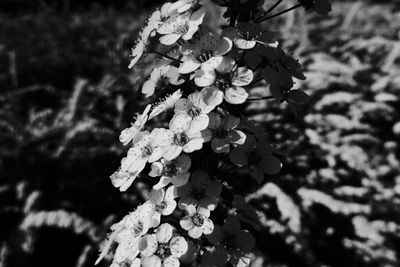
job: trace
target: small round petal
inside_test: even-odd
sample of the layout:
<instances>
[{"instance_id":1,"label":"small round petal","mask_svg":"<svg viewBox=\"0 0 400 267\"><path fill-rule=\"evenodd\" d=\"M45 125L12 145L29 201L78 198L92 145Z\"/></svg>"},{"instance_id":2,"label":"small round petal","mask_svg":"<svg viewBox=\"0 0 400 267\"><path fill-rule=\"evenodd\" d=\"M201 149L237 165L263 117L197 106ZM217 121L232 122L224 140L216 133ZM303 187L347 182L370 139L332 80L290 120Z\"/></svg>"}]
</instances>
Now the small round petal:
<instances>
[{"instance_id":1,"label":"small round petal","mask_svg":"<svg viewBox=\"0 0 400 267\"><path fill-rule=\"evenodd\" d=\"M203 231L203 233L207 235L212 233L214 229L214 225L212 221L213 220L211 220L207 218L204 221L203 225L201 227Z\"/></svg>"},{"instance_id":2,"label":"small round petal","mask_svg":"<svg viewBox=\"0 0 400 267\"><path fill-rule=\"evenodd\" d=\"M160 162L153 162L151 165L151 171L149 172L149 176L154 177L161 176L163 169L163 164Z\"/></svg>"},{"instance_id":3,"label":"small round petal","mask_svg":"<svg viewBox=\"0 0 400 267\"><path fill-rule=\"evenodd\" d=\"M247 99L248 98L248 94L244 88L240 87L229 87L225 92L225 99L228 103L233 104L240 104L244 103Z\"/></svg>"},{"instance_id":4,"label":"small round petal","mask_svg":"<svg viewBox=\"0 0 400 267\"><path fill-rule=\"evenodd\" d=\"M208 218L210 215L210 210L207 209L202 207L200 207L197 209L197 213L201 215L203 215L203 216Z\"/></svg>"},{"instance_id":5,"label":"small round petal","mask_svg":"<svg viewBox=\"0 0 400 267\"><path fill-rule=\"evenodd\" d=\"M199 250L198 246L192 241L190 239L188 242L188 248L185 254L180 257L180 261L186 264L189 264L195 261L197 257Z\"/></svg>"},{"instance_id":6,"label":"small round petal","mask_svg":"<svg viewBox=\"0 0 400 267\"><path fill-rule=\"evenodd\" d=\"M188 244L184 238L180 236L176 236L172 238L169 243L170 245L170 249L171 253L173 256L178 258L185 254L188 248Z\"/></svg>"},{"instance_id":7,"label":"small round petal","mask_svg":"<svg viewBox=\"0 0 400 267\"><path fill-rule=\"evenodd\" d=\"M132 262L130 266L131 267L141 267L141 260L139 258L135 258Z\"/></svg>"},{"instance_id":8,"label":"small round petal","mask_svg":"<svg viewBox=\"0 0 400 267\"><path fill-rule=\"evenodd\" d=\"M223 57L223 59L220 64L216 67L216 71L220 73L226 74L230 73L235 69L236 65L236 64L235 60L229 57Z\"/></svg>"},{"instance_id":9,"label":"small round petal","mask_svg":"<svg viewBox=\"0 0 400 267\"><path fill-rule=\"evenodd\" d=\"M200 87L204 87L212 85L215 81L216 77L214 70L208 70L200 69L195 72L195 76L194 80L196 85Z\"/></svg>"},{"instance_id":10,"label":"small round petal","mask_svg":"<svg viewBox=\"0 0 400 267\"><path fill-rule=\"evenodd\" d=\"M216 197L207 197L202 199L198 202L198 206L201 207L205 208L211 211L216 209L218 202L218 198Z\"/></svg>"},{"instance_id":11,"label":"small round petal","mask_svg":"<svg viewBox=\"0 0 400 267\"><path fill-rule=\"evenodd\" d=\"M195 188L206 188L210 183L210 178L207 172L203 170L196 170L192 175L192 182Z\"/></svg>"},{"instance_id":12,"label":"small round petal","mask_svg":"<svg viewBox=\"0 0 400 267\"><path fill-rule=\"evenodd\" d=\"M244 166L249 164L247 163L249 163L247 154L245 150L241 149L237 148L239 149L235 149L230 153L229 158L233 164L237 165L238 166Z\"/></svg>"},{"instance_id":13,"label":"small round petal","mask_svg":"<svg viewBox=\"0 0 400 267\"><path fill-rule=\"evenodd\" d=\"M204 114L205 115L200 115L195 117L191 122L188 130L188 134L191 135L193 133L199 132L207 128L207 127L209 123L209 118L208 116Z\"/></svg>"},{"instance_id":14,"label":"small round petal","mask_svg":"<svg viewBox=\"0 0 400 267\"><path fill-rule=\"evenodd\" d=\"M156 231L155 235L158 242L161 243L167 243L171 238L173 234L174 228L174 227L167 223L164 223L160 225Z\"/></svg>"},{"instance_id":15,"label":"small round petal","mask_svg":"<svg viewBox=\"0 0 400 267\"><path fill-rule=\"evenodd\" d=\"M186 153L190 153L194 151L199 150L202 148L204 140L202 139L204 138L193 138L183 147L183 151Z\"/></svg>"},{"instance_id":16,"label":"small round petal","mask_svg":"<svg viewBox=\"0 0 400 267\"><path fill-rule=\"evenodd\" d=\"M158 204L162 201L163 201L165 195L165 191L162 189L156 190L152 189L154 190L151 190L150 195L150 201L153 203Z\"/></svg>"},{"instance_id":17,"label":"small round petal","mask_svg":"<svg viewBox=\"0 0 400 267\"><path fill-rule=\"evenodd\" d=\"M215 153L228 153L230 150L230 144L228 139L226 138L213 138L211 141L211 147Z\"/></svg>"},{"instance_id":18,"label":"small round petal","mask_svg":"<svg viewBox=\"0 0 400 267\"><path fill-rule=\"evenodd\" d=\"M141 259L142 263L142 267L160 267L162 266L162 262L160 258L158 256L154 255L153 255L149 257L142 257Z\"/></svg>"},{"instance_id":19,"label":"small round petal","mask_svg":"<svg viewBox=\"0 0 400 267\"><path fill-rule=\"evenodd\" d=\"M175 43L179 40L182 35L181 34L173 33L168 33L170 34L163 35L163 36L159 38L160 43L166 45L171 45Z\"/></svg>"},{"instance_id":20,"label":"small round petal","mask_svg":"<svg viewBox=\"0 0 400 267\"><path fill-rule=\"evenodd\" d=\"M211 258L212 256L212 261L213 263L218 265L219 266L225 266L229 258L229 254L227 250L221 245L216 245L211 249L210 254Z\"/></svg>"},{"instance_id":21,"label":"small round petal","mask_svg":"<svg viewBox=\"0 0 400 267\"><path fill-rule=\"evenodd\" d=\"M209 129L205 129L201 131L201 138L203 139L203 143L205 143L209 142L212 138L212 131Z\"/></svg>"},{"instance_id":22,"label":"small round petal","mask_svg":"<svg viewBox=\"0 0 400 267\"><path fill-rule=\"evenodd\" d=\"M189 230L188 233L189 236L195 239L197 239L203 234L203 230L202 227L199 227L195 226Z\"/></svg>"},{"instance_id":23,"label":"small round petal","mask_svg":"<svg viewBox=\"0 0 400 267\"><path fill-rule=\"evenodd\" d=\"M179 261L176 257L172 256L168 256L170 257L165 258L163 262L163 267L178 267L180 266L180 262Z\"/></svg>"},{"instance_id":24,"label":"small round petal","mask_svg":"<svg viewBox=\"0 0 400 267\"><path fill-rule=\"evenodd\" d=\"M157 128L152 131L153 135L153 137L152 141L155 146L165 146L171 144L173 141L174 136L174 132L173 132L170 130L162 128Z\"/></svg>"},{"instance_id":25,"label":"small round petal","mask_svg":"<svg viewBox=\"0 0 400 267\"><path fill-rule=\"evenodd\" d=\"M232 84L236 86L245 86L249 85L252 82L253 78L253 72L249 69L245 67L240 67L235 71L234 76L232 79Z\"/></svg>"},{"instance_id":26,"label":"small round petal","mask_svg":"<svg viewBox=\"0 0 400 267\"><path fill-rule=\"evenodd\" d=\"M207 187L205 191L205 194L210 197L218 197L222 190L222 188L221 183L220 183L216 181L211 181Z\"/></svg>"},{"instance_id":27,"label":"small round petal","mask_svg":"<svg viewBox=\"0 0 400 267\"><path fill-rule=\"evenodd\" d=\"M217 69L219 65L223 62L225 57L221 56L214 56L209 59L201 64L201 69L207 72L212 72Z\"/></svg>"},{"instance_id":28,"label":"small round petal","mask_svg":"<svg viewBox=\"0 0 400 267\"><path fill-rule=\"evenodd\" d=\"M211 87L206 87L201 90L201 93L203 97L204 102L208 105L211 106L216 106L222 103L224 94L223 93L223 92L214 86L209 86Z\"/></svg>"},{"instance_id":29,"label":"small round petal","mask_svg":"<svg viewBox=\"0 0 400 267\"><path fill-rule=\"evenodd\" d=\"M172 201L178 196L177 193L177 188L175 186L171 186L167 188L164 198L164 200L168 201Z\"/></svg>"},{"instance_id":30,"label":"small round petal","mask_svg":"<svg viewBox=\"0 0 400 267\"><path fill-rule=\"evenodd\" d=\"M158 227L160 225L161 219L161 214L157 212L156 212L151 216L150 221L150 227Z\"/></svg>"},{"instance_id":31,"label":"small round petal","mask_svg":"<svg viewBox=\"0 0 400 267\"><path fill-rule=\"evenodd\" d=\"M222 123L222 118L220 114L215 112L211 112L208 114L209 120L208 128L211 129L216 129L221 127Z\"/></svg>"},{"instance_id":32,"label":"small round petal","mask_svg":"<svg viewBox=\"0 0 400 267\"><path fill-rule=\"evenodd\" d=\"M223 37L219 42L216 48L215 55L216 56L220 56L224 55L229 52L232 48L233 43L232 42L229 38L225 37Z\"/></svg>"},{"instance_id":33,"label":"small round petal","mask_svg":"<svg viewBox=\"0 0 400 267\"><path fill-rule=\"evenodd\" d=\"M183 74L187 74L193 72L198 69L201 65L202 64L195 59L189 56L183 56L181 61L184 62L180 64L179 69L179 73Z\"/></svg>"},{"instance_id":34,"label":"small round petal","mask_svg":"<svg viewBox=\"0 0 400 267\"><path fill-rule=\"evenodd\" d=\"M236 38L234 42L236 47L246 50L251 49L255 46L257 42L254 40L247 40L240 38Z\"/></svg>"},{"instance_id":35,"label":"small round petal","mask_svg":"<svg viewBox=\"0 0 400 267\"><path fill-rule=\"evenodd\" d=\"M160 147L155 147L151 155L149 156L148 161L150 163L154 162L158 160L162 157L164 150Z\"/></svg>"},{"instance_id":36,"label":"small round petal","mask_svg":"<svg viewBox=\"0 0 400 267\"><path fill-rule=\"evenodd\" d=\"M182 147L175 145L171 145L169 146L164 148L164 150L163 157L168 160L173 160L178 157L181 153L183 149Z\"/></svg>"},{"instance_id":37,"label":"small round petal","mask_svg":"<svg viewBox=\"0 0 400 267\"><path fill-rule=\"evenodd\" d=\"M183 185L187 184L189 179L190 173L185 173L183 174L174 176L171 178L171 182L174 186L179 187L183 186Z\"/></svg>"},{"instance_id":38,"label":"small round petal","mask_svg":"<svg viewBox=\"0 0 400 267\"><path fill-rule=\"evenodd\" d=\"M239 125L240 121L240 118L234 116L229 114L227 114L224 119L223 122L223 128L226 130L234 129L235 128Z\"/></svg>"},{"instance_id":39,"label":"small round petal","mask_svg":"<svg viewBox=\"0 0 400 267\"><path fill-rule=\"evenodd\" d=\"M238 145L243 145L245 142L246 138L246 134L243 132L239 130L233 129L235 130L230 130L227 135L227 139L228 139L230 143Z\"/></svg>"},{"instance_id":40,"label":"small round petal","mask_svg":"<svg viewBox=\"0 0 400 267\"><path fill-rule=\"evenodd\" d=\"M198 202L194 197L190 196L185 196L180 199L178 203L178 207L182 210L189 210L195 208L196 208Z\"/></svg>"},{"instance_id":41,"label":"small round petal","mask_svg":"<svg viewBox=\"0 0 400 267\"><path fill-rule=\"evenodd\" d=\"M189 230L193 228L194 226L193 221L192 223L192 218L190 216L187 216L183 217L180 221L180 226L185 230Z\"/></svg>"},{"instance_id":42,"label":"small round petal","mask_svg":"<svg viewBox=\"0 0 400 267\"><path fill-rule=\"evenodd\" d=\"M191 116L189 116L188 114L180 113L179 113L174 115L169 124L169 129L173 131L175 133L181 133L187 130L189 127L192 120Z\"/></svg>"},{"instance_id":43,"label":"small round petal","mask_svg":"<svg viewBox=\"0 0 400 267\"><path fill-rule=\"evenodd\" d=\"M175 102L175 106L174 113L188 113L188 111L192 109L193 105L191 101L189 99L185 98L180 98Z\"/></svg>"},{"instance_id":44,"label":"small round petal","mask_svg":"<svg viewBox=\"0 0 400 267\"><path fill-rule=\"evenodd\" d=\"M267 157L263 157L263 158L259 165L260 165L261 170L266 174L270 174L269 175L278 173L281 169L282 168L282 164L279 159L273 156L265 156Z\"/></svg>"},{"instance_id":45,"label":"small round petal","mask_svg":"<svg viewBox=\"0 0 400 267\"><path fill-rule=\"evenodd\" d=\"M154 187L152 188L157 190L162 188L169 184L171 182L171 178L170 177L162 176L159 181L158 183L153 186Z\"/></svg>"},{"instance_id":46,"label":"small round petal","mask_svg":"<svg viewBox=\"0 0 400 267\"><path fill-rule=\"evenodd\" d=\"M176 201L172 200L174 201L168 201L167 204L166 208L161 212L162 215L167 216L171 214L172 214L175 209L177 205Z\"/></svg>"},{"instance_id":47,"label":"small round petal","mask_svg":"<svg viewBox=\"0 0 400 267\"><path fill-rule=\"evenodd\" d=\"M140 239L139 244L139 250L142 256L149 256L153 255L156 251L158 247L158 245L156 235L152 234L151 235L147 235Z\"/></svg>"}]
</instances>

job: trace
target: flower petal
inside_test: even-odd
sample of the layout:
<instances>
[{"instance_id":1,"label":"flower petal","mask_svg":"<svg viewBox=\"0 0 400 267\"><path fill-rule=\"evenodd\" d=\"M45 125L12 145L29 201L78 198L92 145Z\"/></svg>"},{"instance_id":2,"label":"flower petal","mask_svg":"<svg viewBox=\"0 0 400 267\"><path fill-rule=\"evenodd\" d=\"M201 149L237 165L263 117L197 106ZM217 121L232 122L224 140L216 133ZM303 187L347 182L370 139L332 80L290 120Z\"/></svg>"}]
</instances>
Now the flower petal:
<instances>
[{"instance_id":1,"label":"flower petal","mask_svg":"<svg viewBox=\"0 0 400 267\"><path fill-rule=\"evenodd\" d=\"M159 243L167 243L171 238L173 234L174 228L174 227L167 223L162 223L158 228L155 234L156 238Z\"/></svg>"},{"instance_id":2,"label":"flower petal","mask_svg":"<svg viewBox=\"0 0 400 267\"><path fill-rule=\"evenodd\" d=\"M201 69L208 72L213 71L223 62L225 57L221 56L214 56L209 59L201 64Z\"/></svg>"},{"instance_id":3,"label":"flower petal","mask_svg":"<svg viewBox=\"0 0 400 267\"><path fill-rule=\"evenodd\" d=\"M193 228L194 226L194 225L190 216L187 216L183 217L180 221L180 226L185 230L189 230Z\"/></svg>"},{"instance_id":4,"label":"flower petal","mask_svg":"<svg viewBox=\"0 0 400 267\"><path fill-rule=\"evenodd\" d=\"M212 244L215 245L223 245L224 240L225 236L225 234L222 226L218 225L214 225L214 229L212 233L208 235L207 236L208 241Z\"/></svg>"},{"instance_id":5,"label":"flower petal","mask_svg":"<svg viewBox=\"0 0 400 267\"><path fill-rule=\"evenodd\" d=\"M199 150L202 148L204 139L202 138L192 138L185 146L184 144L183 151L186 153L190 153L194 151Z\"/></svg>"},{"instance_id":6,"label":"flower petal","mask_svg":"<svg viewBox=\"0 0 400 267\"><path fill-rule=\"evenodd\" d=\"M232 72L235 68L236 67L236 63L235 60L229 57L222 57L223 59L220 63L216 68L216 71L223 74L227 74Z\"/></svg>"},{"instance_id":7,"label":"flower petal","mask_svg":"<svg viewBox=\"0 0 400 267\"><path fill-rule=\"evenodd\" d=\"M172 256L168 256L170 257L165 258L163 262L163 267L178 267L180 266L180 262L179 261L176 257Z\"/></svg>"},{"instance_id":8,"label":"flower petal","mask_svg":"<svg viewBox=\"0 0 400 267\"><path fill-rule=\"evenodd\" d=\"M198 206L204 208L205 208L211 211L216 209L218 202L218 198L216 197L207 197L202 199L198 202Z\"/></svg>"},{"instance_id":9,"label":"flower petal","mask_svg":"<svg viewBox=\"0 0 400 267\"><path fill-rule=\"evenodd\" d=\"M188 244L185 239L181 236L174 236L170 241L170 251L173 256L179 258L177 257L181 257L184 253L185 254L188 248Z\"/></svg>"},{"instance_id":10,"label":"flower petal","mask_svg":"<svg viewBox=\"0 0 400 267\"><path fill-rule=\"evenodd\" d=\"M176 201L172 200L173 201L169 201L166 203L166 207L162 210L161 214L165 216L167 216L171 214L172 214L175 209L177 205Z\"/></svg>"},{"instance_id":11,"label":"flower petal","mask_svg":"<svg viewBox=\"0 0 400 267\"><path fill-rule=\"evenodd\" d=\"M178 157L181 153L183 149L182 147L174 144L164 148L164 150L163 157L168 160L173 160Z\"/></svg>"},{"instance_id":12,"label":"flower petal","mask_svg":"<svg viewBox=\"0 0 400 267\"><path fill-rule=\"evenodd\" d=\"M230 143L240 145L244 144L246 139L246 134L243 132L239 130L233 129L234 130L230 130L227 135L227 139L228 139Z\"/></svg>"},{"instance_id":13,"label":"flower petal","mask_svg":"<svg viewBox=\"0 0 400 267\"><path fill-rule=\"evenodd\" d=\"M179 113L174 115L169 124L169 129L173 131L175 133L181 133L186 131L189 127L192 120L191 116L189 116L188 114L180 113Z\"/></svg>"},{"instance_id":14,"label":"flower petal","mask_svg":"<svg viewBox=\"0 0 400 267\"><path fill-rule=\"evenodd\" d=\"M149 176L152 177L156 177L161 175L163 170L163 164L160 162L153 162L151 165L151 171L149 172Z\"/></svg>"},{"instance_id":15,"label":"flower petal","mask_svg":"<svg viewBox=\"0 0 400 267\"><path fill-rule=\"evenodd\" d=\"M189 236L195 239L198 239L203 233L203 229L200 227L195 226L189 230L188 233Z\"/></svg>"},{"instance_id":16,"label":"flower petal","mask_svg":"<svg viewBox=\"0 0 400 267\"><path fill-rule=\"evenodd\" d=\"M154 190L151 190L149 199L152 203L157 204L161 203L161 201L163 201L165 195L165 191L162 189L156 190L152 189Z\"/></svg>"},{"instance_id":17,"label":"flower petal","mask_svg":"<svg viewBox=\"0 0 400 267\"><path fill-rule=\"evenodd\" d=\"M183 56L181 60L183 63L180 64L179 69L179 73L184 74L190 73L193 72L198 69L201 65L197 60L190 56Z\"/></svg>"},{"instance_id":18,"label":"flower petal","mask_svg":"<svg viewBox=\"0 0 400 267\"><path fill-rule=\"evenodd\" d=\"M232 42L229 38L225 37L224 37L222 38L221 38L217 46L215 53L216 56L220 56L224 55L229 52L232 48L233 43Z\"/></svg>"},{"instance_id":19,"label":"flower petal","mask_svg":"<svg viewBox=\"0 0 400 267\"><path fill-rule=\"evenodd\" d=\"M211 106L216 106L222 103L224 94L218 88L214 86L209 86L211 87L206 87L201 90L201 93L203 97L204 102L208 105Z\"/></svg>"},{"instance_id":20,"label":"flower petal","mask_svg":"<svg viewBox=\"0 0 400 267\"><path fill-rule=\"evenodd\" d=\"M200 87L204 87L212 85L215 81L216 78L215 73L213 70L209 71L207 70L199 69L195 72L195 76L194 80L196 85Z\"/></svg>"},{"instance_id":21,"label":"flower petal","mask_svg":"<svg viewBox=\"0 0 400 267\"><path fill-rule=\"evenodd\" d=\"M204 221L202 226L201 227L203 231L203 233L207 235L212 233L214 229L214 225L212 221L208 218L207 217Z\"/></svg>"},{"instance_id":22,"label":"flower petal","mask_svg":"<svg viewBox=\"0 0 400 267\"><path fill-rule=\"evenodd\" d=\"M141 259L142 263L142 267L161 267L162 265L161 259L157 256L156 255L152 255L149 257L142 257Z\"/></svg>"},{"instance_id":23,"label":"flower petal","mask_svg":"<svg viewBox=\"0 0 400 267\"><path fill-rule=\"evenodd\" d=\"M240 87L229 87L225 92L225 99L228 103L233 104L241 104L245 102L248 97L248 94L244 88Z\"/></svg>"},{"instance_id":24,"label":"flower petal","mask_svg":"<svg viewBox=\"0 0 400 267\"><path fill-rule=\"evenodd\" d=\"M190 210L196 207L198 202L194 197L190 196L187 196L183 197L179 200L178 205L181 210Z\"/></svg>"},{"instance_id":25,"label":"flower petal","mask_svg":"<svg viewBox=\"0 0 400 267\"><path fill-rule=\"evenodd\" d=\"M232 85L239 86L245 86L249 85L252 81L254 76L252 70L246 67L240 67L238 68L237 68L232 79Z\"/></svg>"},{"instance_id":26,"label":"flower petal","mask_svg":"<svg viewBox=\"0 0 400 267\"><path fill-rule=\"evenodd\" d=\"M183 185L187 184L189 179L190 173L186 173L174 176L171 178L171 182L174 186L179 187L183 186Z\"/></svg>"},{"instance_id":27,"label":"flower petal","mask_svg":"<svg viewBox=\"0 0 400 267\"><path fill-rule=\"evenodd\" d=\"M149 256L153 255L156 251L158 247L158 245L156 237L154 234L150 234L152 235L147 235L139 240L139 250L142 256Z\"/></svg>"},{"instance_id":28,"label":"flower petal","mask_svg":"<svg viewBox=\"0 0 400 267\"><path fill-rule=\"evenodd\" d=\"M166 45L171 45L175 43L179 40L182 35L181 34L173 33L168 33L170 34L163 35L163 36L159 38L160 43Z\"/></svg>"},{"instance_id":29,"label":"flower petal","mask_svg":"<svg viewBox=\"0 0 400 267\"><path fill-rule=\"evenodd\" d=\"M240 230L240 223L236 216L230 215L228 215L224 222L223 228L225 229L223 230L230 234L235 236Z\"/></svg>"},{"instance_id":30,"label":"flower petal","mask_svg":"<svg viewBox=\"0 0 400 267\"><path fill-rule=\"evenodd\" d=\"M186 98L180 98L175 102L175 106L174 113L188 113L189 110L191 110L193 105L192 104L190 100Z\"/></svg>"},{"instance_id":31,"label":"flower petal","mask_svg":"<svg viewBox=\"0 0 400 267\"><path fill-rule=\"evenodd\" d=\"M236 46L237 47L241 49L242 49L246 50L251 49L255 46L257 42L254 40L247 40L240 38L236 38L234 42Z\"/></svg>"},{"instance_id":32,"label":"flower petal","mask_svg":"<svg viewBox=\"0 0 400 267\"><path fill-rule=\"evenodd\" d=\"M221 127L222 123L222 118L220 114L216 112L211 112L207 115L209 116L209 121L208 128L214 130L220 127Z\"/></svg>"}]
</instances>

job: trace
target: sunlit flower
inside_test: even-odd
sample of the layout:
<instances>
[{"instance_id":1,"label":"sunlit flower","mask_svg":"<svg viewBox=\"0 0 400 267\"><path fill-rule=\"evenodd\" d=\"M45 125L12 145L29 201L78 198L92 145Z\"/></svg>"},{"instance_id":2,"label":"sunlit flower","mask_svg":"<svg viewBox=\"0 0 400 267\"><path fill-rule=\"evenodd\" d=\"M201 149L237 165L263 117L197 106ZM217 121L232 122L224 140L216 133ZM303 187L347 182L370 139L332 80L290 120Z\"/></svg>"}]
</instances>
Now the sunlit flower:
<instances>
[{"instance_id":1,"label":"sunlit flower","mask_svg":"<svg viewBox=\"0 0 400 267\"><path fill-rule=\"evenodd\" d=\"M154 133L154 129L152 133L147 132L140 132L141 138L129 149L126 157L121 160L121 168L110 177L113 185L123 191L127 190L146 165L147 161L151 163L160 159L163 152L162 148L155 146L153 141Z\"/></svg>"},{"instance_id":2,"label":"sunlit flower","mask_svg":"<svg viewBox=\"0 0 400 267\"><path fill-rule=\"evenodd\" d=\"M213 222L209 219L210 213L210 209L200 207L196 209L196 208L192 206L188 206L186 210L187 215L180 220L180 224L183 229L188 231L189 236L196 239L200 237L203 233L207 235L213 232L214 228Z\"/></svg>"},{"instance_id":3,"label":"sunlit flower","mask_svg":"<svg viewBox=\"0 0 400 267\"><path fill-rule=\"evenodd\" d=\"M209 176L205 171L201 170L197 170L192 174L190 182L183 186L178 188L177 193L180 198L179 203L179 208L185 210L189 208L195 208L196 206L205 208L209 210L214 210L218 203L218 199L222 189L220 183L211 180Z\"/></svg>"},{"instance_id":4,"label":"sunlit flower","mask_svg":"<svg viewBox=\"0 0 400 267\"><path fill-rule=\"evenodd\" d=\"M182 93L181 90L178 90L173 93L174 94L168 95L162 100L155 104L150 113L149 118L150 119L151 119L157 116L163 112L173 107L174 107L175 103L182 97Z\"/></svg>"},{"instance_id":5,"label":"sunlit flower","mask_svg":"<svg viewBox=\"0 0 400 267\"><path fill-rule=\"evenodd\" d=\"M199 124L199 129L202 130L206 129L209 123L209 118L207 114L216 107L212 105L207 105L203 100L203 93L196 91L188 96L188 98L182 98L178 100L175 104L175 111L174 109L175 114L185 114L189 115L192 119L192 123Z\"/></svg>"},{"instance_id":6,"label":"sunlit flower","mask_svg":"<svg viewBox=\"0 0 400 267\"><path fill-rule=\"evenodd\" d=\"M139 245L142 267L179 267L180 265L178 258L182 256L188 249L188 245L186 241L183 237L178 235L174 235L174 227L167 223L163 223L165 224L161 224L154 234L147 235L140 240Z\"/></svg>"},{"instance_id":7,"label":"sunlit flower","mask_svg":"<svg viewBox=\"0 0 400 267\"><path fill-rule=\"evenodd\" d=\"M211 147L215 153L228 153L230 150L230 145L240 145L245 142L246 136L242 131L236 129L239 124L240 119L228 113L224 115L219 112L212 112L208 114L209 116L209 123L208 128L212 129L213 137L211 141Z\"/></svg>"},{"instance_id":8,"label":"sunlit flower","mask_svg":"<svg viewBox=\"0 0 400 267\"><path fill-rule=\"evenodd\" d=\"M222 60L222 55L224 55L230 51L232 47L232 41L226 37L222 37L216 34L211 33L207 33L200 38L195 44L184 44L181 49L183 56L181 60L183 62L179 67L179 73L190 73L200 68L205 71L210 71L215 69L219 65ZM203 81L195 79L196 85L203 87L211 84L203 84Z\"/></svg>"},{"instance_id":9,"label":"sunlit flower","mask_svg":"<svg viewBox=\"0 0 400 267\"><path fill-rule=\"evenodd\" d=\"M164 22L158 27L157 32L162 35L159 40L161 44L167 45L171 45L177 42L181 38L184 40L188 40L192 38L194 34L198 31L199 27L203 20L205 13L205 9L201 8L193 12L190 10L176 16L171 17Z\"/></svg>"},{"instance_id":10,"label":"sunlit flower","mask_svg":"<svg viewBox=\"0 0 400 267\"><path fill-rule=\"evenodd\" d=\"M153 189L158 189L162 188L171 183L176 187L184 186L188 181L190 174L188 171L191 165L191 158L187 155L183 154L171 161L163 159L159 162L152 163L151 167L151 171L148 176L154 177L161 176L159 182L153 186Z\"/></svg>"},{"instance_id":11,"label":"sunlit flower","mask_svg":"<svg viewBox=\"0 0 400 267\"><path fill-rule=\"evenodd\" d=\"M259 44L266 45L274 47L277 47L278 43L275 39L275 33L269 31L263 30L259 28L258 24L246 23L240 23L233 27L229 27L223 30L223 36L230 38L234 43L236 47L246 50L251 49L255 47L257 43Z\"/></svg>"},{"instance_id":12,"label":"sunlit flower","mask_svg":"<svg viewBox=\"0 0 400 267\"><path fill-rule=\"evenodd\" d=\"M223 59L213 73L214 77L203 76L198 79L206 79L211 82L212 86L208 87L208 90L216 92L214 93L210 93L211 96L215 94L218 90L224 93L224 97L227 102L231 104L240 104L245 102L248 97L248 92L242 87L249 85L253 79L253 72L246 67L237 67L233 59L225 57ZM203 100L207 103L215 100L212 98L206 98Z\"/></svg>"},{"instance_id":13,"label":"sunlit flower","mask_svg":"<svg viewBox=\"0 0 400 267\"><path fill-rule=\"evenodd\" d=\"M150 226L150 218L154 211L151 205L145 202L145 204L138 206L136 210L127 215L119 222L111 226L111 233L104 244L100 255L95 264L98 264L101 260L108 252L110 250L113 243L119 243L115 252L113 263L117 264L125 262L132 262L139 252L138 242L142 236L146 234Z\"/></svg>"},{"instance_id":14,"label":"sunlit flower","mask_svg":"<svg viewBox=\"0 0 400 267\"><path fill-rule=\"evenodd\" d=\"M138 134L144 126L148 119L148 114L150 110L151 106L152 105L147 105L143 114L141 114L137 115L136 121L134 122L130 128L127 128L122 131L119 137L120 142L126 145L131 141L133 140L133 142L138 141L137 138L142 136Z\"/></svg>"},{"instance_id":15,"label":"sunlit flower","mask_svg":"<svg viewBox=\"0 0 400 267\"><path fill-rule=\"evenodd\" d=\"M210 132L208 129L200 130L202 125L196 123L192 123L192 118L186 114L180 113L174 115L169 125L169 129L156 129L154 137L154 143L158 146L162 147L163 151L162 157L168 160L172 160L179 156L182 151L186 153L190 153L194 151L202 148L204 142L208 142L210 139Z\"/></svg>"},{"instance_id":16,"label":"sunlit flower","mask_svg":"<svg viewBox=\"0 0 400 267\"><path fill-rule=\"evenodd\" d=\"M254 237L246 230L241 230L240 223L236 217L232 215L228 215L224 222L223 227L215 224L214 230L211 234L207 235L207 238L214 246L213 250L210 253L210 259L214 264L225 265L225 263L229 261L233 266L248 266L250 263L250 257L249 252L254 245L255 241Z\"/></svg>"},{"instance_id":17,"label":"sunlit flower","mask_svg":"<svg viewBox=\"0 0 400 267\"><path fill-rule=\"evenodd\" d=\"M155 227L159 226L161 219L161 215L166 216L172 214L177 205L176 201L174 200L176 196L176 189L174 186L170 186L167 190L162 189L154 190L156 189L151 190L150 194L149 203L153 206L154 212L151 218L151 227Z\"/></svg>"},{"instance_id":18,"label":"sunlit flower","mask_svg":"<svg viewBox=\"0 0 400 267\"><path fill-rule=\"evenodd\" d=\"M182 13L190 9L195 9L200 7L201 6L205 5L210 1L208 0L178 0L170 5L169 8L169 12L175 12Z\"/></svg>"}]
</instances>

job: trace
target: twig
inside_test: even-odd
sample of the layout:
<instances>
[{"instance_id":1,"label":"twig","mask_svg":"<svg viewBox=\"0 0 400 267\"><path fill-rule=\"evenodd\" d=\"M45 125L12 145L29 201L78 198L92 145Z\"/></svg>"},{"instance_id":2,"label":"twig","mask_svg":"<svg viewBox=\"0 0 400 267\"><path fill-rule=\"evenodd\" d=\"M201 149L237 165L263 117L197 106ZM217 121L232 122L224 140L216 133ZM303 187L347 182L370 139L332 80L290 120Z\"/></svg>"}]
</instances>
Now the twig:
<instances>
[{"instance_id":1,"label":"twig","mask_svg":"<svg viewBox=\"0 0 400 267\"><path fill-rule=\"evenodd\" d=\"M256 23L265 16L269 14L272 11L282 2L283 2L283 0L279 0L273 5L258 18L255 21Z\"/></svg>"},{"instance_id":2,"label":"twig","mask_svg":"<svg viewBox=\"0 0 400 267\"><path fill-rule=\"evenodd\" d=\"M264 96L266 97L254 98L248 98L247 101L254 101L263 100L267 100L274 99L274 97L272 96Z\"/></svg>"}]
</instances>

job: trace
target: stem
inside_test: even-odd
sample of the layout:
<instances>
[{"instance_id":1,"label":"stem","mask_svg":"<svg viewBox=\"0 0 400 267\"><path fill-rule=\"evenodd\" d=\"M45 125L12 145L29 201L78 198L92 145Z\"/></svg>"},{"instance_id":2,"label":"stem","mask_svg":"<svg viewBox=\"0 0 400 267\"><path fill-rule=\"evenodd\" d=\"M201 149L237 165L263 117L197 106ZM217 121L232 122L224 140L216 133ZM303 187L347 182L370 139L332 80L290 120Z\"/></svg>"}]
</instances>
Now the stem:
<instances>
[{"instance_id":1,"label":"stem","mask_svg":"<svg viewBox=\"0 0 400 267\"><path fill-rule=\"evenodd\" d=\"M298 4L292 7L282 11L270 16L266 17L263 18L257 21L257 23L260 23L267 20L274 18L283 14L291 11L301 6L302 6L301 2L300 4Z\"/></svg>"},{"instance_id":2,"label":"stem","mask_svg":"<svg viewBox=\"0 0 400 267\"><path fill-rule=\"evenodd\" d=\"M181 63L184 63L180 60L167 55L155 50L152 50L153 53L160 55L168 59Z\"/></svg>"},{"instance_id":3,"label":"stem","mask_svg":"<svg viewBox=\"0 0 400 267\"><path fill-rule=\"evenodd\" d=\"M272 11L282 2L283 2L283 0L279 0L273 5L258 18L255 21L256 23L261 19Z\"/></svg>"},{"instance_id":4,"label":"stem","mask_svg":"<svg viewBox=\"0 0 400 267\"><path fill-rule=\"evenodd\" d=\"M251 101L266 100L274 99L274 97L272 96L264 96L266 97L254 98L249 98L246 100Z\"/></svg>"}]
</instances>

